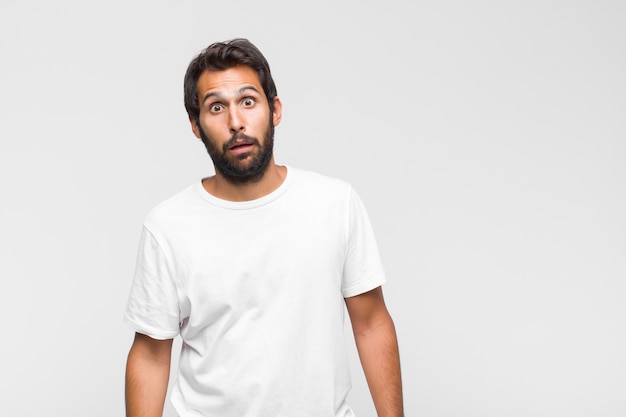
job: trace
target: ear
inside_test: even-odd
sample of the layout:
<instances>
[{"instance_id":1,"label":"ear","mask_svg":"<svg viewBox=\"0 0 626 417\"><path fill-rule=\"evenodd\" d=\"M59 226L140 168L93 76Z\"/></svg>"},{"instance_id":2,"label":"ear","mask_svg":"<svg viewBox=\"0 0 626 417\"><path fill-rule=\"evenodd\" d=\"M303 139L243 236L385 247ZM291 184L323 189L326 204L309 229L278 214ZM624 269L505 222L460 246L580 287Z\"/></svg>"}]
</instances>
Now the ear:
<instances>
[{"instance_id":1,"label":"ear","mask_svg":"<svg viewBox=\"0 0 626 417\"><path fill-rule=\"evenodd\" d=\"M275 96L274 100L273 121L273 126L277 126L280 122L282 117L282 104L279 98Z\"/></svg>"},{"instance_id":2,"label":"ear","mask_svg":"<svg viewBox=\"0 0 626 417\"><path fill-rule=\"evenodd\" d=\"M200 128L194 117L190 116L189 115L189 119L191 126L192 130L195 136L199 139L201 139Z\"/></svg>"}]
</instances>

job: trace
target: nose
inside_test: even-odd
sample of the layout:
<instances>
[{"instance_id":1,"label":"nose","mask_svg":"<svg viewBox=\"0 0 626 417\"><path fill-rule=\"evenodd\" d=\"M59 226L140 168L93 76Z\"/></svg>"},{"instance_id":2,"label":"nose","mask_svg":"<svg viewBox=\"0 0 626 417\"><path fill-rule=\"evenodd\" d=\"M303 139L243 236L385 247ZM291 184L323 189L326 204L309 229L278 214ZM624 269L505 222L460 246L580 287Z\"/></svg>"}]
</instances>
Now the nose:
<instances>
[{"instance_id":1,"label":"nose","mask_svg":"<svg viewBox=\"0 0 626 417\"><path fill-rule=\"evenodd\" d=\"M244 131L245 127L243 116L237 106L233 106L230 110L229 124L229 128L232 133L241 132L239 131Z\"/></svg>"}]
</instances>

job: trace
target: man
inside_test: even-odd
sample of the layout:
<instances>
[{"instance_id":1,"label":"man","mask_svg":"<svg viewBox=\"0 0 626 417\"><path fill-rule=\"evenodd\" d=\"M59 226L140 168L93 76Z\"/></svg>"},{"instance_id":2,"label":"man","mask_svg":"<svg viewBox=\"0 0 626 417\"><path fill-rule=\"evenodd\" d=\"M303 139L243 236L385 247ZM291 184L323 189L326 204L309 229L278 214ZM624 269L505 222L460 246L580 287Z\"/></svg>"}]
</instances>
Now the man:
<instances>
[{"instance_id":1,"label":"man","mask_svg":"<svg viewBox=\"0 0 626 417\"><path fill-rule=\"evenodd\" d=\"M403 416L399 355L394 325L384 303L381 287L385 279L370 223L359 198L347 183L275 163L272 150L274 129L281 121L282 106L266 60L257 48L244 38L210 45L190 63L184 81L185 103L193 133L203 142L214 163L215 175L198 182L153 209L144 223L136 270L125 318L136 332L126 368L126 408L128 417L161 416L168 383L173 337L182 336L178 375L170 400L179 416L333 417L354 415L345 400L351 385L343 337L344 311L347 306L363 368L379 416Z\"/></svg>"}]
</instances>

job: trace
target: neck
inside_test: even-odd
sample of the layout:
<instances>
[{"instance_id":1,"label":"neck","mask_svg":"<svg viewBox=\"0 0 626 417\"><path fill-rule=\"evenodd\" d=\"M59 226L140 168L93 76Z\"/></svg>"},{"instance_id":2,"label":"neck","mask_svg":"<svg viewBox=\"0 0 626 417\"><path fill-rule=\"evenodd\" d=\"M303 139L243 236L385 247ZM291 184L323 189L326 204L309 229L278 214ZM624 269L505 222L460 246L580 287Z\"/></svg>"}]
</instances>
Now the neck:
<instances>
[{"instance_id":1,"label":"neck","mask_svg":"<svg viewBox=\"0 0 626 417\"><path fill-rule=\"evenodd\" d=\"M205 190L214 196L221 199L231 201L248 201L257 199L269 194L278 188L286 178L287 168L284 166L275 165L273 157L261 178L256 180L242 183L235 183L229 180L216 170L216 175L202 180L202 184Z\"/></svg>"}]
</instances>

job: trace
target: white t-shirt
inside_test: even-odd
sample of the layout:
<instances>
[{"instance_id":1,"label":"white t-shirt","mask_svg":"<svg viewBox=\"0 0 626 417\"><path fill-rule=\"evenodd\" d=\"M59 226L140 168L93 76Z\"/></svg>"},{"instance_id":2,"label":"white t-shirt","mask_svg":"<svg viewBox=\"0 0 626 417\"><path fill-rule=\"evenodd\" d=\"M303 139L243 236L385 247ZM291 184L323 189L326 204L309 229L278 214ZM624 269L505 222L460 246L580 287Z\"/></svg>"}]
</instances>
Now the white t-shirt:
<instances>
[{"instance_id":1,"label":"white t-shirt","mask_svg":"<svg viewBox=\"0 0 626 417\"><path fill-rule=\"evenodd\" d=\"M354 415L344 400L351 386L344 342L344 297L354 296L383 285L385 277L370 222L360 199L346 182L289 167L287 177L281 186L270 194L254 201L236 202L221 200L206 192L199 181L157 206L146 218L141 239L136 270L125 317L134 330L157 339L182 338L178 377L171 396L172 404L180 417L200 416L241 417L342 417Z\"/></svg>"}]
</instances>

